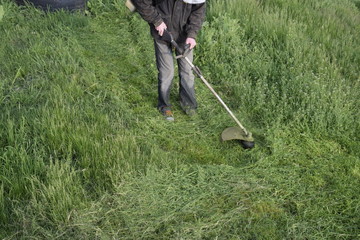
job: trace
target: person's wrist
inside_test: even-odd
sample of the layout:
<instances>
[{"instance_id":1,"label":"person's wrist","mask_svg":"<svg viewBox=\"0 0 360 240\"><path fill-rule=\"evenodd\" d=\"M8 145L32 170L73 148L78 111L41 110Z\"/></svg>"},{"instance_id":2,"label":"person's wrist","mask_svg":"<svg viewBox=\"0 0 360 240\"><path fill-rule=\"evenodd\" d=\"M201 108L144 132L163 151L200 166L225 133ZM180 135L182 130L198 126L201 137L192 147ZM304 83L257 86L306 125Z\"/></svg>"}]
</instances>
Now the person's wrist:
<instances>
[{"instance_id":1,"label":"person's wrist","mask_svg":"<svg viewBox=\"0 0 360 240\"><path fill-rule=\"evenodd\" d=\"M195 40L196 40L196 33L192 32L189 32L187 36L187 38L191 38Z\"/></svg>"},{"instance_id":2,"label":"person's wrist","mask_svg":"<svg viewBox=\"0 0 360 240\"><path fill-rule=\"evenodd\" d=\"M157 21L153 24L155 25L153 26L158 27L163 23L163 20L161 19Z\"/></svg>"}]
</instances>

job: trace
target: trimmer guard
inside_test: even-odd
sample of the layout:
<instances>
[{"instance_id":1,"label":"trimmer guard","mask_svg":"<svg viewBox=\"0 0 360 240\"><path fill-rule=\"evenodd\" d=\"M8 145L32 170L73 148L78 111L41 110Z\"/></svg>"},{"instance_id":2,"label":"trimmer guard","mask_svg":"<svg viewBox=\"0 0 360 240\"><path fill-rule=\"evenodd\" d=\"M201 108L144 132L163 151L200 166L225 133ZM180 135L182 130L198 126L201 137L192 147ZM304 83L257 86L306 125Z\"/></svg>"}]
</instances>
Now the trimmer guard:
<instances>
[{"instance_id":1,"label":"trimmer guard","mask_svg":"<svg viewBox=\"0 0 360 240\"><path fill-rule=\"evenodd\" d=\"M233 140L238 139L236 140L241 140L249 142L254 142L254 140L251 133L249 131L247 135L246 134L240 127L229 127L222 131L221 137L222 141Z\"/></svg>"}]
</instances>

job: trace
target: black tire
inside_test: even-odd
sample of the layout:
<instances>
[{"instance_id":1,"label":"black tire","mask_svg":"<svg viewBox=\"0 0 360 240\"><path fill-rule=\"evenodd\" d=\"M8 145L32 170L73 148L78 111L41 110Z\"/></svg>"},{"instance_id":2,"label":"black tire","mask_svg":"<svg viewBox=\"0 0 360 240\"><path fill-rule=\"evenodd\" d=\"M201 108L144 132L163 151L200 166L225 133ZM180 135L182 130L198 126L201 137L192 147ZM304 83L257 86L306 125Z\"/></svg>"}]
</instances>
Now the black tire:
<instances>
[{"instance_id":1,"label":"black tire","mask_svg":"<svg viewBox=\"0 0 360 240\"><path fill-rule=\"evenodd\" d=\"M49 9L49 10L53 11L61 9L72 10L81 10L85 9L86 3L87 0L18 0L17 2L21 4L25 2L28 2L36 7L39 7L45 10Z\"/></svg>"}]
</instances>

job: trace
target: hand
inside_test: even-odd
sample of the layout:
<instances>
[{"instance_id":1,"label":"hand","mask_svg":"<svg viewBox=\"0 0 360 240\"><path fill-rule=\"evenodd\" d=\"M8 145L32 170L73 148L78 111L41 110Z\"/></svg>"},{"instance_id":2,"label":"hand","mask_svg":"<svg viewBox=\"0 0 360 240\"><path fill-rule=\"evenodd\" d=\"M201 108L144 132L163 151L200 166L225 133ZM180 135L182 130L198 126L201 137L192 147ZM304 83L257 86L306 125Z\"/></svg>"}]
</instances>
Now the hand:
<instances>
[{"instance_id":1,"label":"hand","mask_svg":"<svg viewBox=\"0 0 360 240\"><path fill-rule=\"evenodd\" d=\"M165 23L163 22L158 26L154 28L159 32L157 33L161 36L163 36L164 31L168 28L167 27Z\"/></svg>"},{"instance_id":2,"label":"hand","mask_svg":"<svg viewBox=\"0 0 360 240\"><path fill-rule=\"evenodd\" d=\"M195 39L193 38L187 38L185 44L189 44L190 45L190 49L193 49L196 45L197 44Z\"/></svg>"}]
</instances>

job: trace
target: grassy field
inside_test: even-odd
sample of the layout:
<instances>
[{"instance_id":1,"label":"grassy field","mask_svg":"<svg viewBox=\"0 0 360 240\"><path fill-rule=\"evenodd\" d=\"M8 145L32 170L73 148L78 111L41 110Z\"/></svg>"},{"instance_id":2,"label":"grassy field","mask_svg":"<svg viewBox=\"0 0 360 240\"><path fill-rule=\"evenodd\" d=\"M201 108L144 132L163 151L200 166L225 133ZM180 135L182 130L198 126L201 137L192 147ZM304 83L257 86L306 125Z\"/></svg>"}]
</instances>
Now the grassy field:
<instances>
[{"instance_id":1,"label":"grassy field","mask_svg":"<svg viewBox=\"0 0 360 240\"><path fill-rule=\"evenodd\" d=\"M172 98L176 122L165 122L157 110L157 76L153 47L147 24L136 14L131 14L120 0L89 0L87 14L59 12L48 14L28 6L19 7L9 0L0 1L0 239L360 239L360 0L209 0L206 21L197 42L195 61L207 79L255 138L256 146L253 150L243 150L238 142L219 142L221 130L235 124L205 86L197 79L198 114L191 119L181 111L177 100L178 84L175 78Z\"/></svg>"}]
</instances>

